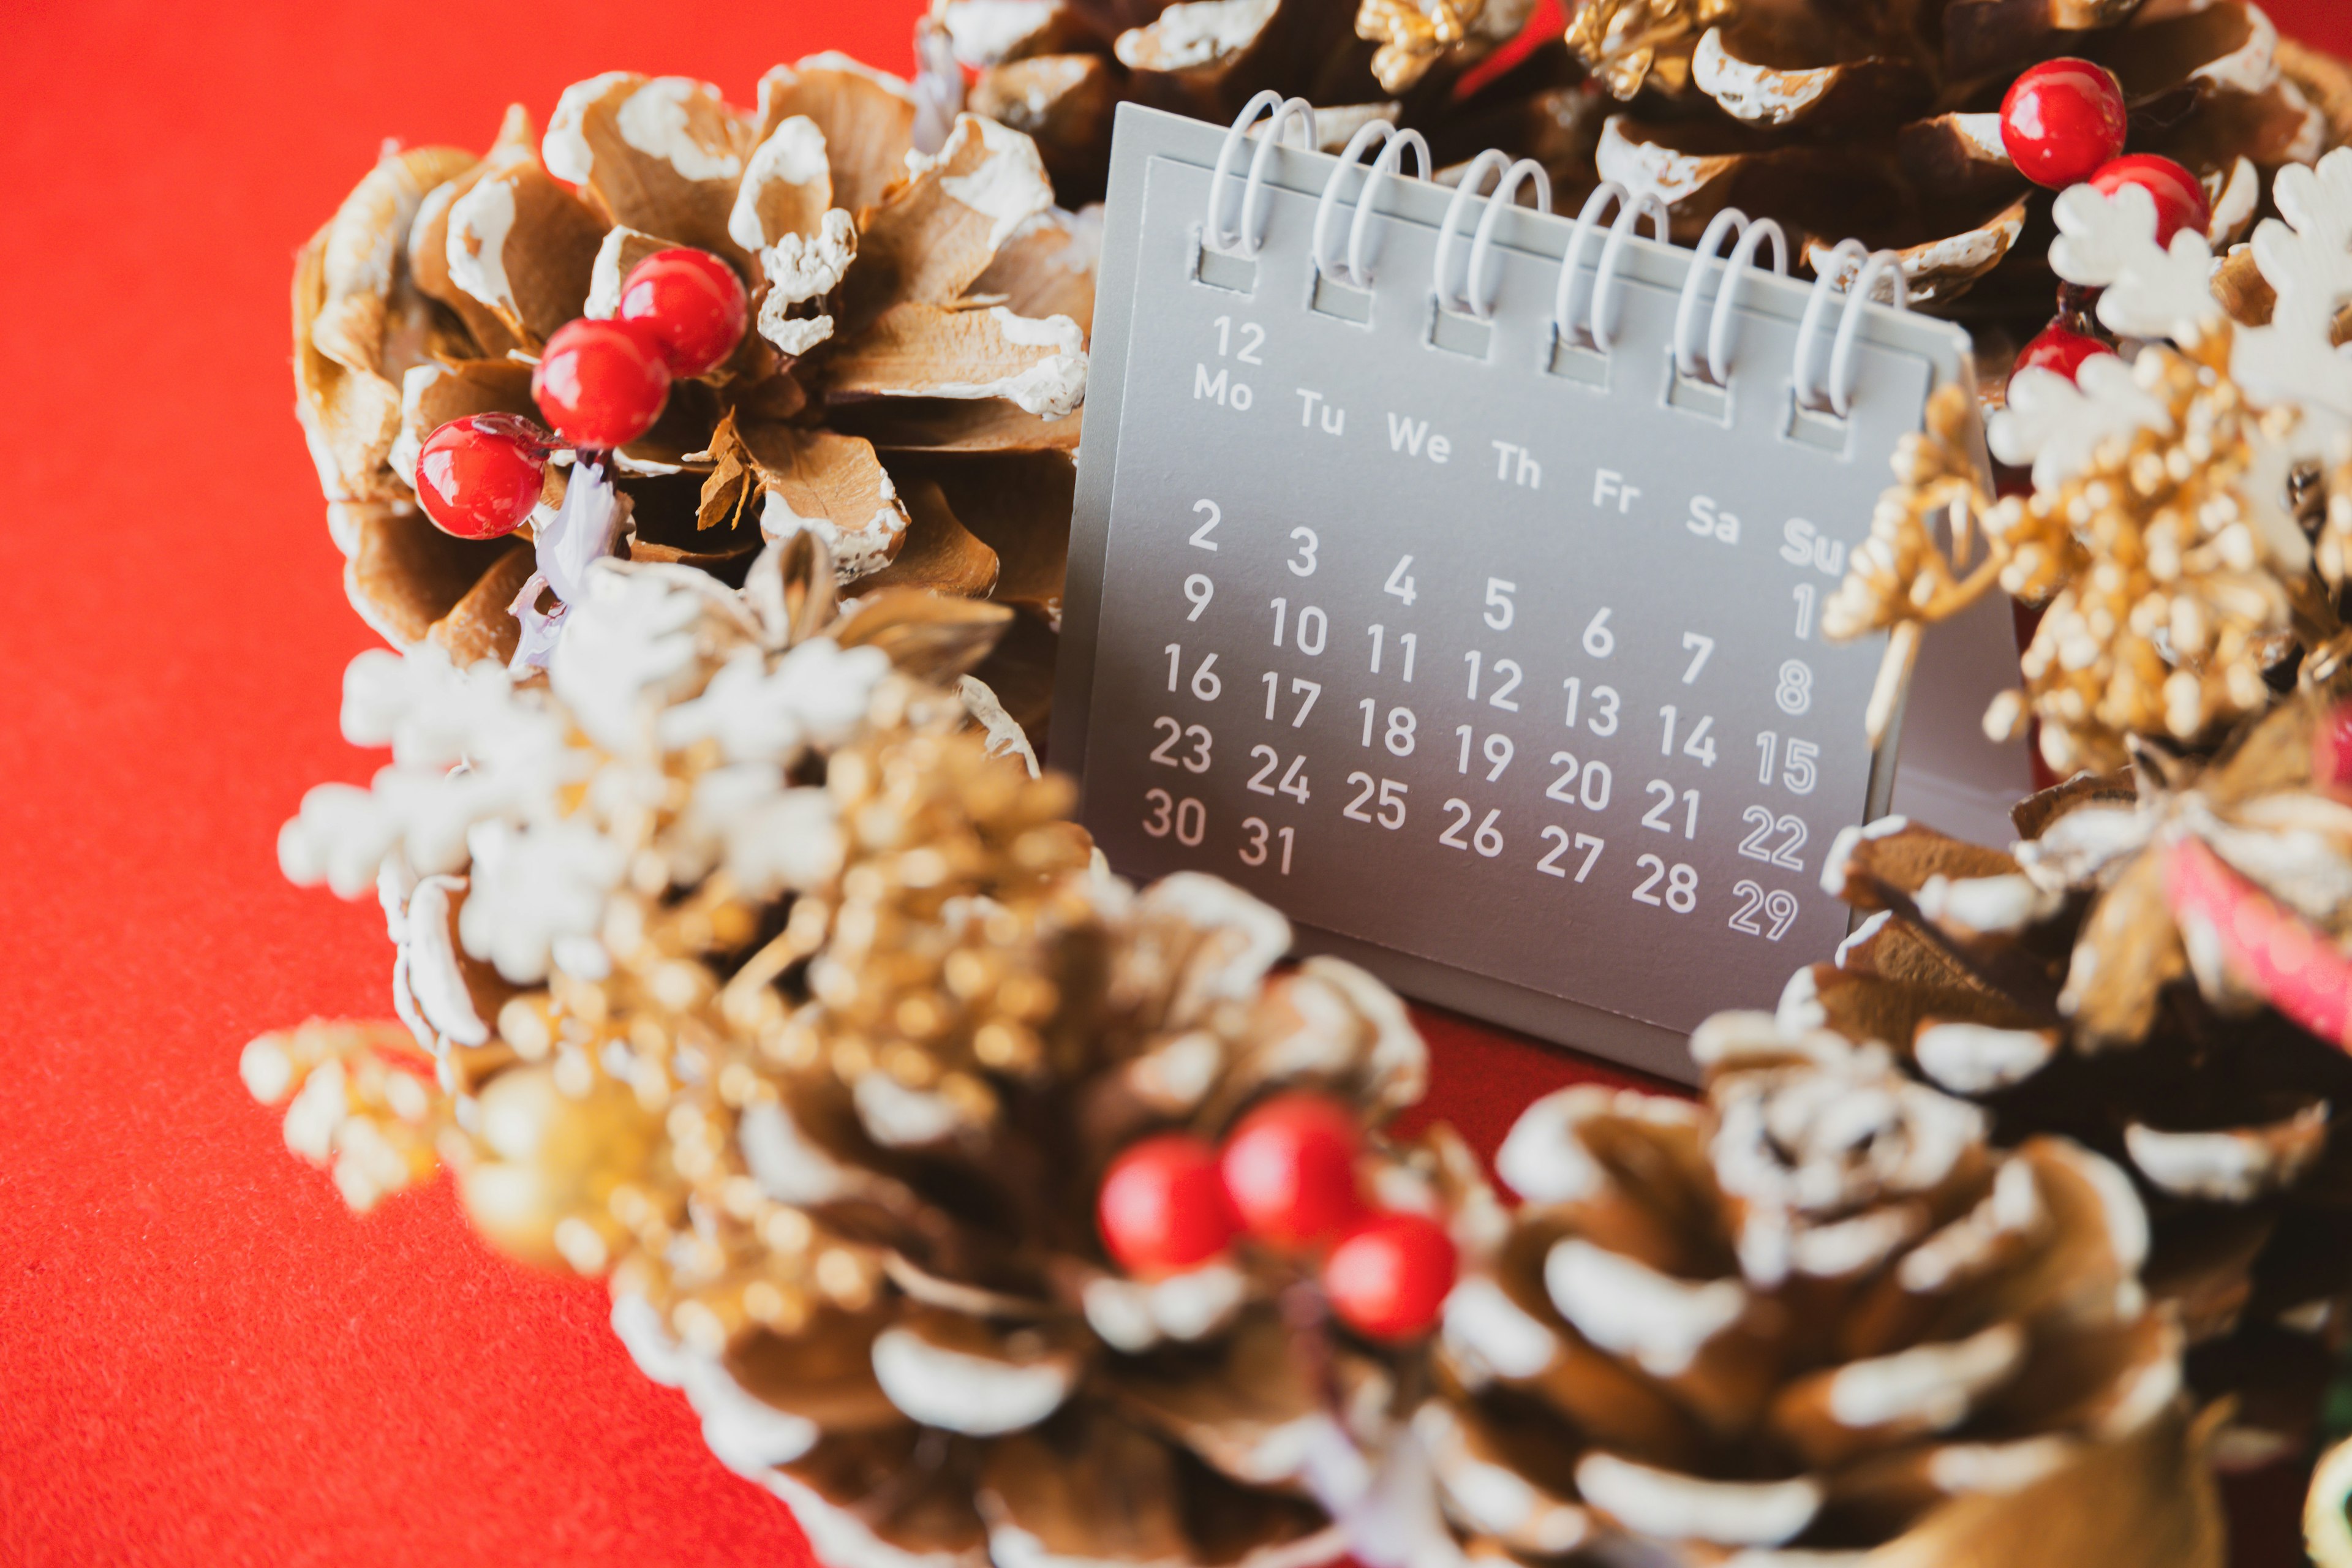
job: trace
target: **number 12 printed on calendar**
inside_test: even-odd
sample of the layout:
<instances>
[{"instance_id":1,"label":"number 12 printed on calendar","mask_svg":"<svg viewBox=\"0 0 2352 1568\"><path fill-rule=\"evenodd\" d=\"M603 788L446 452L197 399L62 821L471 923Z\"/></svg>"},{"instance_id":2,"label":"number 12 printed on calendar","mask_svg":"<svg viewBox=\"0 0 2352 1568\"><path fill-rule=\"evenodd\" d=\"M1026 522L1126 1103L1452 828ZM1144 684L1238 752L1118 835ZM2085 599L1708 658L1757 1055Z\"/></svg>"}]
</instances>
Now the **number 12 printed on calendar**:
<instances>
[{"instance_id":1,"label":"number 12 printed on calendar","mask_svg":"<svg viewBox=\"0 0 2352 1568\"><path fill-rule=\"evenodd\" d=\"M1713 1009L1769 1001L1791 969L1834 948L1848 917L1818 879L1830 840L1884 804L1892 771L1865 744L1863 717L1882 648L1823 643L1820 613L1865 530L1888 456L1937 381L1964 374L1965 341L1954 329L1873 308L1840 340L1845 300L1831 295L1807 327L1808 287L1750 269L1709 344L1724 268L1684 308L1690 254L1590 224L1568 282L1570 225L1467 199L1408 178L1366 176L1325 156L1243 142L1218 182L1223 131L1128 110L1118 140L1052 754L1082 776L1084 818L1118 869L1141 878L1193 868L1232 879L1292 916L1305 947L1357 958L1412 993L1669 1073L1688 1071L1679 1037Z\"/></svg>"}]
</instances>

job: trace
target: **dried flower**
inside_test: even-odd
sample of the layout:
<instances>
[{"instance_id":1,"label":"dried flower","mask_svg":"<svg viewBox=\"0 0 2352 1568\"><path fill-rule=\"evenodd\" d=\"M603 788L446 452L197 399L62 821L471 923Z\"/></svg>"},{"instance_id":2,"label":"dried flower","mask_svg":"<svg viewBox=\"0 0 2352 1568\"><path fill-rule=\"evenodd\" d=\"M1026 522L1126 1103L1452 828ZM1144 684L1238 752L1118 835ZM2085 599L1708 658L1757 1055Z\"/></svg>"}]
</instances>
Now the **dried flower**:
<instances>
[{"instance_id":1,"label":"dried flower","mask_svg":"<svg viewBox=\"0 0 2352 1568\"><path fill-rule=\"evenodd\" d=\"M1570 47L1615 98L1631 99L1654 79L1667 90L1680 92L1690 83L1692 53L1701 32L1733 16L1735 0L1589 0L1576 9L1567 34Z\"/></svg>"},{"instance_id":2,"label":"dried flower","mask_svg":"<svg viewBox=\"0 0 2352 1568\"><path fill-rule=\"evenodd\" d=\"M2231 321L2210 286L2206 247L2195 236L2176 236L2168 251L2155 247L2155 207L2144 193L2073 189L2060 196L2054 264L2070 280L2100 289L2098 313L2117 332L2176 338L2144 347L2134 363L2102 355L2084 363L2077 384L2049 370L2021 371L1990 433L1997 455L2033 465L2033 494L1995 502L1977 476L1974 429L1961 388L1937 393L1926 433L1906 439L1895 458L1896 477L1823 620L1826 634L1843 638L1887 628L1891 647L1869 721L1882 734L1922 630L1999 587L2047 609L2024 658L2025 690L2000 699L1987 716L1988 731L2006 739L2038 719L2042 758L2059 773L2120 767L2134 735L2208 748L2276 700L2300 653L2330 645L2345 633L2336 598L2345 573L2332 518L2352 519L2352 503L2334 495L2352 476L2342 465L2352 393L2332 348L2336 303L2352 285L2352 156L2332 153L2317 168L2283 172L2276 189L2284 219L2264 220L2248 255L2264 281L2262 321Z\"/></svg>"}]
</instances>

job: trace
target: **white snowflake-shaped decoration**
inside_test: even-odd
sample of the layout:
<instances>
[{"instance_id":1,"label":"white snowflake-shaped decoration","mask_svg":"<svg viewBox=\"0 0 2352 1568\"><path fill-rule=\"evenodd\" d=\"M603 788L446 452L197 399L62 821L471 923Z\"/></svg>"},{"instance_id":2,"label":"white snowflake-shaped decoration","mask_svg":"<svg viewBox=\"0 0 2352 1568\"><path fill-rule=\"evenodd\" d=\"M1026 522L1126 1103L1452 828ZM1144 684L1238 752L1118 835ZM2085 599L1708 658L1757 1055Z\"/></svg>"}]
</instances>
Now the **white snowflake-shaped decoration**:
<instances>
[{"instance_id":1,"label":"white snowflake-shaped decoration","mask_svg":"<svg viewBox=\"0 0 2352 1568\"><path fill-rule=\"evenodd\" d=\"M2109 195L2085 184L2063 192L2053 209L2062 236L2051 246L2053 269L2068 281L2101 289L2095 309L2101 322L2127 340L2168 339L2188 346L2220 330L2230 331L2229 374L2253 407L2265 413L2253 437L2254 459L2242 500L2268 553L2284 571L2300 572L2310 563L2309 543L2285 504L2288 477L2304 465L2339 461L2352 446L2352 362L2335 343L2336 317L2352 299L2352 150L2337 150L2315 166L2289 165L2276 176L2273 195L2282 216L2259 224L2251 239L2252 261L2276 299L2268 322L2232 322L2211 285L2218 264L2204 238L2185 227L2159 247L2155 203L2147 192L2128 184ZM1992 416L1989 444L2004 461L2032 464L2037 488L2050 489L2086 470L2102 447L2144 430L2174 435L2160 402L2121 362L2100 355L2085 363L2074 386L2053 372L2028 369L2014 378L2009 408Z\"/></svg>"},{"instance_id":2,"label":"white snowflake-shaped decoration","mask_svg":"<svg viewBox=\"0 0 2352 1568\"><path fill-rule=\"evenodd\" d=\"M2116 355L2097 355L2084 362L2074 379L2047 369L2031 366L2018 372L2010 384L2008 408L1990 422L1987 440L1995 456L2008 463L2032 466L2036 487L2048 488L2085 468L2102 446L2146 428L2171 434L2171 420L2162 399L2141 385L2130 364Z\"/></svg>"},{"instance_id":3,"label":"white snowflake-shaped decoration","mask_svg":"<svg viewBox=\"0 0 2352 1568\"><path fill-rule=\"evenodd\" d=\"M408 928L408 900L423 879L463 899L454 921L457 945L514 984L539 984L553 970L593 980L607 963L600 942L607 900L631 869L631 824L655 824L653 847L677 886L723 869L754 900L815 886L838 869L842 852L830 798L823 789L793 786L785 773L811 750L842 745L861 731L892 662L883 651L808 635L795 645L777 563L754 567L753 590L739 596L696 572L601 560L588 569L582 595L567 608L544 684L520 681L495 662L459 671L430 643L404 656L379 650L359 655L346 671L343 729L353 743L391 746L394 760L364 787L332 783L313 788L280 835L280 861L289 879L356 898L379 886L402 959L401 1002L418 988L462 996L446 976L411 973L433 956Z\"/></svg>"}]
</instances>

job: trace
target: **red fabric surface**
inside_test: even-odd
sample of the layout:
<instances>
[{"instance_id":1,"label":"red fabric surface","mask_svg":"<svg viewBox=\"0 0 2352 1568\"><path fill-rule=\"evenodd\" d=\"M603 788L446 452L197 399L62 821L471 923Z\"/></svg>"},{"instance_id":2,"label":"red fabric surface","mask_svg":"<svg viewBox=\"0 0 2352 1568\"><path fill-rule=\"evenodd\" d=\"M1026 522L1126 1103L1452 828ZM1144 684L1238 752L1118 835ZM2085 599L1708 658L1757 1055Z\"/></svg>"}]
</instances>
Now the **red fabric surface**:
<instances>
[{"instance_id":1,"label":"red fabric surface","mask_svg":"<svg viewBox=\"0 0 2352 1568\"><path fill-rule=\"evenodd\" d=\"M310 1016L384 1014L388 952L376 910L283 884L273 837L309 784L373 772L335 730L342 664L372 639L348 609L290 406L285 301L292 252L372 163L382 137L483 145L509 98L545 116L562 85L614 65L707 77L745 102L767 64L833 47L904 69L916 0L629 6L596 0L532 9L446 3L210 6L19 3L0 18L0 183L10 214L0 261L0 1560L11 1563L801 1563L806 1552L782 1508L709 1458L681 1399L639 1377L605 1328L600 1290L527 1275L486 1253L439 1188L355 1220L237 1083L236 1052L252 1034ZM1592 1068L1454 1019L1429 1018L1438 1064L1433 1108L1488 1148L1528 1098ZM2336 0L2274 5L2290 30L2352 48L2352 15Z\"/></svg>"}]
</instances>

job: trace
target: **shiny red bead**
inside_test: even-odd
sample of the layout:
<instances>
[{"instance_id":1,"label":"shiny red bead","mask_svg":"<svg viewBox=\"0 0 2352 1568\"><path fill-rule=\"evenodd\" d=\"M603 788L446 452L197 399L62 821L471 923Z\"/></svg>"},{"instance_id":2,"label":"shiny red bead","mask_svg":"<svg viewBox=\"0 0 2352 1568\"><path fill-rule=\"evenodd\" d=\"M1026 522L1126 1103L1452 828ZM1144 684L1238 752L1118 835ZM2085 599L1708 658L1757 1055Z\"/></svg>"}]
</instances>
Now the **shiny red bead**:
<instances>
[{"instance_id":1,"label":"shiny red bead","mask_svg":"<svg viewBox=\"0 0 2352 1568\"><path fill-rule=\"evenodd\" d=\"M2069 58L2042 62L2020 75L2006 93L2000 109L2001 139L2013 164L2029 179L2045 187L2061 188L2080 183L2121 153L2126 142L2127 116L2121 90L2113 74L2091 61Z\"/></svg>"},{"instance_id":2,"label":"shiny red bead","mask_svg":"<svg viewBox=\"0 0 2352 1568\"><path fill-rule=\"evenodd\" d=\"M1184 1133L1166 1133L1146 1139L1124 1151L1112 1164L1097 1196L1097 1226L1110 1257L1129 1272L1146 1277L1180 1271L1209 1261L1228 1248L1237 1230L1219 1173L1217 1151L1203 1140Z\"/></svg>"},{"instance_id":3,"label":"shiny red bead","mask_svg":"<svg viewBox=\"0 0 2352 1568\"><path fill-rule=\"evenodd\" d=\"M598 450L614 448L638 438L656 423L666 402L672 377L660 351L646 330L622 321L579 319L564 324L549 338L532 378L533 397L556 431L577 447Z\"/></svg>"},{"instance_id":4,"label":"shiny red bead","mask_svg":"<svg viewBox=\"0 0 2352 1568\"><path fill-rule=\"evenodd\" d=\"M414 479L415 489L429 519L445 532L467 539L494 539L511 533L530 517L540 499L549 453L544 433L528 420L510 415L493 414L459 418L441 425L423 443Z\"/></svg>"},{"instance_id":5,"label":"shiny red bead","mask_svg":"<svg viewBox=\"0 0 2352 1568\"><path fill-rule=\"evenodd\" d=\"M2053 371L2074 380L2084 362L2096 355L2116 353L2115 348L2098 338L2073 331L2059 321L2053 321L2021 349L2011 374L2029 368L2040 368Z\"/></svg>"},{"instance_id":6,"label":"shiny red bead","mask_svg":"<svg viewBox=\"0 0 2352 1568\"><path fill-rule=\"evenodd\" d=\"M1402 1342L1428 1332L1436 1323L1458 1272L1456 1249L1444 1229L1433 1220L1417 1214L1387 1214L1365 1222L1335 1247L1323 1267L1324 1294L1340 1321L1358 1332L1376 1340Z\"/></svg>"},{"instance_id":7,"label":"shiny red bead","mask_svg":"<svg viewBox=\"0 0 2352 1568\"><path fill-rule=\"evenodd\" d=\"M2111 160L2091 176L2089 184L2107 195L2130 184L2149 191L2158 211L2157 243L2168 247L2175 233L2185 227L2202 237L2210 228L2211 218L2210 202L2200 183L2184 166L2170 159L2154 154L2134 154Z\"/></svg>"},{"instance_id":8,"label":"shiny red bead","mask_svg":"<svg viewBox=\"0 0 2352 1568\"><path fill-rule=\"evenodd\" d=\"M1222 1178L1234 1214L1251 1235L1275 1247L1296 1250L1318 1245L1358 1219L1362 1211L1355 1169L1360 1136L1353 1117L1338 1103L1315 1094L1295 1093L1273 1099L1250 1112L1227 1138L1221 1157Z\"/></svg>"},{"instance_id":9,"label":"shiny red bead","mask_svg":"<svg viewBox=\"0 0 2352 1568\"><path fill-rule=\"evenodd\" d=\"M616 318L647 331L660 347L672 376L681 379L703 375L725 361L742 339L748 325L748 297L740 278L727 263L705 250L677 247L651 255L633 268L623 283Z\"/></svg>"}]
</instances>

